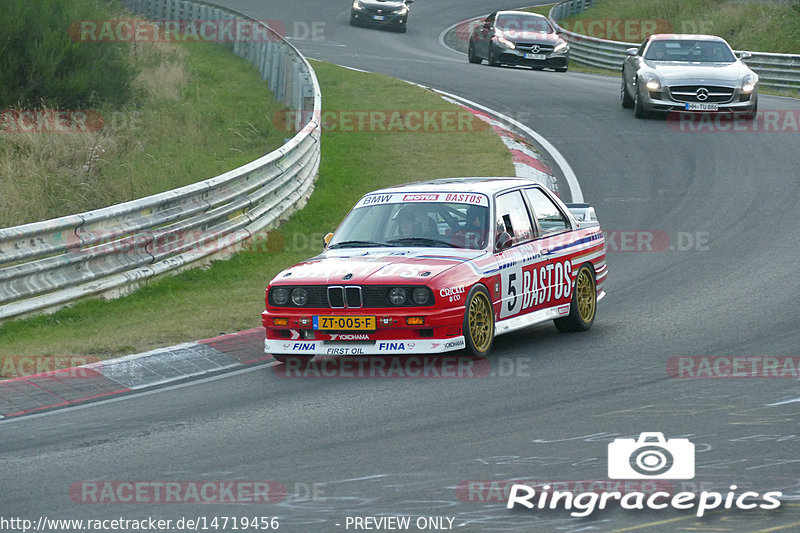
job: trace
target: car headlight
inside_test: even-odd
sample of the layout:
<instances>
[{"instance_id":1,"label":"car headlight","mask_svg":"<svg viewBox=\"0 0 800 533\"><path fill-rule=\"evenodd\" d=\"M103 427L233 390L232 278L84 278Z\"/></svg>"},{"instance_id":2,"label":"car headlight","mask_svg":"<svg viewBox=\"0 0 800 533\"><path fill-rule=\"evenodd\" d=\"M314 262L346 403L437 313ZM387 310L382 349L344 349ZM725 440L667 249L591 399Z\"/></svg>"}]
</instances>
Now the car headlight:
<instances>
[{"instance_id":1,"label":"car headlight","mask_svg":"<svg viewBox=\"0 0 800 533\"><path fill-rule=\"evenodd\" d=\"M298 287L292 290L291 295L292 302L296 305L300 307L304 306L307 302L308 294L305 288Z\"/></svg>"},{"instance_id":2,"label":"car headlight","mask_svg":"<svg viewBox=\"0 0 800 533\"><path fill-rule=\"evenodd\" d=\"M271 293L273 302L277 305L284 305L288 302L289 298L289 289L282 287L277 287L272 289Z\"/></svg>"},{"instance_id":3,"label":"car headlight","mask_svg":"<svg viewBox=\"0 0 800 533\"><path fill-rule=\"evenodd\" d=\"M389 299L392 305L400 306L405 304L407 300L407 289L400 287L394 287L389 292Z\"/></svg>"},{"instance_id":4,"label":"car headlight","mask_svg":"<svg viewBox=\"0 0 800 533\"><path fill-rule=\"evenodd\" d=\"M404 15L408 13L408 11L409 11L407 6L404 6L399 9L393 12L394 14L399 15Z\"/></svg>"},{"instance_id":5,"label":"car headlight","mask_svg":"<svg viewBox=\"0 0 800 533\"><path fill-rule=\"evenodd\" d=\"M364 10L364 7L360 4L359 0L355 0L352 5L352 8L356 10Z\"/></svg>"},{"instance_id":6,"label":"car headlight","mask_svg":"<svg viewBox=\"0 0 800 533\"><path fill-rule=\"evenodd\" d=\"M422 287L417 287L412 290L411 298L413 302L417 305L427 305L429 298L429 292L426 288Z\"/></svg>"},{"instance_id":7,"label":"car headlight","mask_svg":"<svg viewBox=\"0 0 800 533\"><path fill-rule=\"evenodd\" d=\"M757 82L755 76L749 75L744 78L741 91L744 93L751 93L755 88Z\"/></svg>"},{"instance_id":8,"label":"car headlight","mask_svg":"<svg viewBox=\"0 0 800 533\"><path fill-rule=\"evenodd\" d=\"M645 74L642 78L646 88L651 91L656 91L661 89L660 82L656 76L652 74Z\"/></svg>"},{"instance_id":9,"label":"car headlight","mask_svg":"<svg viewBox=\"0 0 800 533\"><path fill-rule=\"evenodd\" d=\"M568 51L569 47L568 43L566 41L562 41L562 42L556 45L553 51L553 53L563 53L567 51Z\"/></svg>"},{"instance_id":10,"label":"car headlight","mask_svg":"<svg viewBox=\"0 0 800 533\"><path fill-rule=\"evenodd\" d=\"M502 47L509 49L515 49L516 45L501 35L495 35L492 39L493 41Z\"/></svg>"}]
</instances>

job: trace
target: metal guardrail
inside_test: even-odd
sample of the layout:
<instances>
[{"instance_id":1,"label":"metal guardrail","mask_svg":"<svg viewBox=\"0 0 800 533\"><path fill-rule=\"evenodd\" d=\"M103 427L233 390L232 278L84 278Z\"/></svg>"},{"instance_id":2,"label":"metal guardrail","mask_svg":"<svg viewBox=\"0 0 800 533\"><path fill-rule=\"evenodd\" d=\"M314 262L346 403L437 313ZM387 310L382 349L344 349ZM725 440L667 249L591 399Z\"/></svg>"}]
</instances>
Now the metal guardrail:
<instances>
[{"instance_id":1,"label":"metal guardrail","mask_svg":"<svg viewBox=\"0 0 800 533\"><path fill-rule=\"evenodd\" d=\"M642 43L631 43L601 39L568 31L558 25L558 21L586 10L594 4L594 0L567 0L559 3L550 10L549 17L553 20L565 39L570 42L570 58L579 63L599 68L615 70L621 69L628 48L637 47ZM758 74L760 85L768 88L800 90L800 55L768 53L748 51L752 56L744 62Z\"/></svg>"},{"instance_id":2,"label":"metal guardrail","mask_svg":"<svg viewBox=\"0 0 800 533\"><path fill-rule=\"evenodd\" d=\"M312 67L292 45L262 23L233 11L196 1L176 0L124 0L136 14L159 20L246 20L274 37L262 42L235 42L233 51L257 67L278 100L286 104L299 132L282 147L248 164L207 180L147 197L92 211L0 230L0 320L58 308L85 296L125 294L156 275L178 270L192 263L230 254L233 248L305 204L311 191L320 161L321 90Z\"/></svg>"}]
</instances>

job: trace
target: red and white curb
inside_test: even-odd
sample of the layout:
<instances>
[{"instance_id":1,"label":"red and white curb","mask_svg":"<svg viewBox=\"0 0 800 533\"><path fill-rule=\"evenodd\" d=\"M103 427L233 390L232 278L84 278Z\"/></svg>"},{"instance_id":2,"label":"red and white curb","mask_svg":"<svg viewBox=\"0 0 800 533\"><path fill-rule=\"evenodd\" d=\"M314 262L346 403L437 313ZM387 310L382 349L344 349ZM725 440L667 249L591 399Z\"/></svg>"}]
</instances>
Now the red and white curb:
<instances>
[{"instance_id":1,"label":"red and white curb","mask_svg":"<svg viewBox=\"0 0 800 533\"><path fill-rule=\"evenodd\" d=\"M55 408L68 406L174 382L180 380L205 376L231 369L272 360L263 350L264 342L264 329L259 327L237 333L163 348L110 360L94 362L81 366L8 379L0 382L0 419L11 418Z\"/></svg>"}]
</instances>

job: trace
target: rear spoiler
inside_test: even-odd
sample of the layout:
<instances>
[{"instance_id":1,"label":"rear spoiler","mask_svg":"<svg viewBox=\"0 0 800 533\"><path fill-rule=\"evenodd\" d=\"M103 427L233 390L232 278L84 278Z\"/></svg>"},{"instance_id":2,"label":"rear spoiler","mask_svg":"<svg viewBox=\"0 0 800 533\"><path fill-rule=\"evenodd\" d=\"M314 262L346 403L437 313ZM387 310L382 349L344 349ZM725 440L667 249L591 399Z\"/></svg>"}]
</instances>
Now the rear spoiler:
<instances>
[{"instance_id":1,"label":"rear spoiler","mask_svg":"<svg viewBox=\"0 0 800 533\"><path fill-rule=\"evenodd\" d=\"M571 213L578 223L579 228L599 226L599 222L594 209L590 204L584 203L567 203L566 205Z\"/></svg>"}]
</instances>

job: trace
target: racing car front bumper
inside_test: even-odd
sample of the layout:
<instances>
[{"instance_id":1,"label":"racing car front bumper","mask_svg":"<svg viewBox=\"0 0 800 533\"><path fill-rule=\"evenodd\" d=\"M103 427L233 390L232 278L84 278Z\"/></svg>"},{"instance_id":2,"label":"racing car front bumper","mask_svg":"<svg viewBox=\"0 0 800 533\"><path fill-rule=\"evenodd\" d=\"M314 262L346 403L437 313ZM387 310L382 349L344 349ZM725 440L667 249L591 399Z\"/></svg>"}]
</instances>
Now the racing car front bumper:
<instances>
[{"instance_id":1,"label":"racing car front bumper","mask_svg":"<svg viewBox=\"0 0 800 533\"><path fill-rule=\"evenodd\" d=\"M307 356L320 355L392 355L433 354L465 349L465 339L462 335L453 338L428 340L413 339L355 341L295 340L265 339L264 349L265 353L283 355L303 355Z\"/></svg>"}]
</instances>

